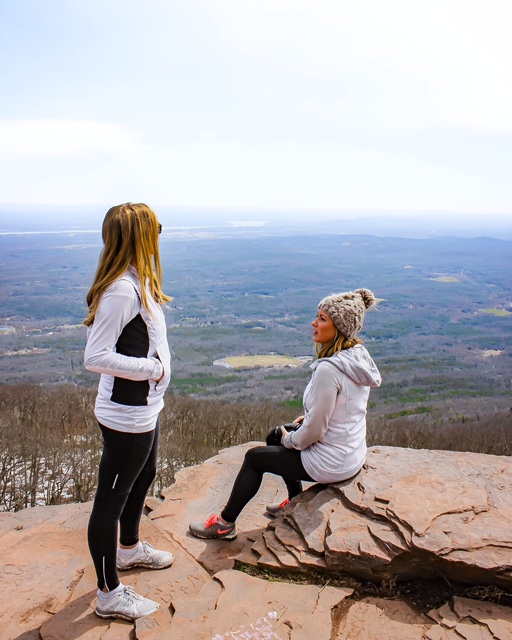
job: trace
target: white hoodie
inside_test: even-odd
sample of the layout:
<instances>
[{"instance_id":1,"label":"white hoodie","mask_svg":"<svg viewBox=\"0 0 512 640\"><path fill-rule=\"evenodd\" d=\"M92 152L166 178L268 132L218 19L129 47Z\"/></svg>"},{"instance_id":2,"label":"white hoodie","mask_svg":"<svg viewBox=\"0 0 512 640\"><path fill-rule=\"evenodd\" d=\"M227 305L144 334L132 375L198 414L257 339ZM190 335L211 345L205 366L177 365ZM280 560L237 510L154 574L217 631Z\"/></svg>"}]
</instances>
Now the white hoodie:
<instances>
[{"instance_id":1,"label":"white hoodie","mask_svg":"<svg viewBox=\"0 0 512 640\"><path fill-rule=\"evenodd\" d=\"M319 359L312 364L313 375L305 390L303 400L305 417L300 429L287 435L284 439L284 447L300 449L302 463L310 476L317 482L326 483L338 482L348 479L357 473L364 463L366 455L366 420L367 404L371 387L380 387L381 377L376 365L364 346L359 344L351 348L340 352L329 358Z\"/></svg>"}]
</instances>

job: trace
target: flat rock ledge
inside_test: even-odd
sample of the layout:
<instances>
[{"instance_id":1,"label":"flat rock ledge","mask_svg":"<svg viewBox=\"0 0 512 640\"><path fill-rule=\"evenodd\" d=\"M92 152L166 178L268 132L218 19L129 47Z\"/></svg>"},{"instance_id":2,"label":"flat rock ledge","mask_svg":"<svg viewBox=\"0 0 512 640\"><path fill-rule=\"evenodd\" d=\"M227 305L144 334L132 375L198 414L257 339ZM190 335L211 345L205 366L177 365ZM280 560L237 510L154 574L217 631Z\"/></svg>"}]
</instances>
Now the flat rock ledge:
<instances>
[{"instance_id":1,"label":"flat rock ledge","mask_svg":"<svg viewBox=\"0 0 512 640\"><path fill-rule=\"evenodd\" d=\"M36 508L0 515L0 639L5 640L164 640L226 640L234 638L272 638L285 640L450 640L454 638L508 640L512 637L512 608L457 596L430 612L421 614L404 601L376 598L354 599L352 589L329 586L329 577L343 572L378 581L444 576L448 580L491 585L510 591L512 572L511 530L512 468L509 458L471 454L376 447L370 450L365 468L354 480L327 487L314 485L293 501L278 518L270 519L264 513L264 504L284 498L282 480L266 475L260 491L237 522L238 539L230 543L198 540L187 533L189 521L201 520L222 508L249 444L224 450L203 464L179 471L174 485L165 491L161 500L148 499L149 516L143 518L142 535L154 545L171 550L177 558L171 568L161 571L133 570L122 574L122 581L162 604L156 613L133 624L118 620L101 620L94 615L95 577L87 548L86 532L91 503ZM326 574L325 586L288 583L251 576L233 568L242 562L274 570L314 571Z\"/></svg>"},{"instance_id":2,"label":"flat rock ledge","mask_svg":"<svg viewBox=\"0 0 512 640\"><path fill-rule=\"evenodd\" d=\"M321 570L330 573L345 572L362 579L374 581L400 581L442 577L463 583L498 586L512 591L512 458L467 453L375 447L369 451L366 465L353 480L325 487L316 485L302 495L265 529L252 548L258 566L272 569ZM251 562L250 554L245 554L245 562Z\"/></svg>"}]
</instances>

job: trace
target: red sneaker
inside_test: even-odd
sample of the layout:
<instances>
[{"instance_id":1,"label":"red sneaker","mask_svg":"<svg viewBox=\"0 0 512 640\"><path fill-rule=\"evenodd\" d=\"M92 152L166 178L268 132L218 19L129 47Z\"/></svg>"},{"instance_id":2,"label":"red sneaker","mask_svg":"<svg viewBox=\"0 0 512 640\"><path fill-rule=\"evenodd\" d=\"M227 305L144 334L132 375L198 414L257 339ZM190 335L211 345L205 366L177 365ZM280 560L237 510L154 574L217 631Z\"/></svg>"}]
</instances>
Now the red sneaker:
<instances>
[{"instance_id":1,"label":"red sneaker","mask_svg":"<svg viewBox=\"0 0 512 640\"><path fill-rule=\"evenodd\" d=\"M280 503L275 503L266 505L266 512L270 515L274 516L281 512L284 508L290 501L288 497Z\"/></svg>"},{"instance_id":2,"label":"red sneaker","mask_svg":"<svg viewBox=\"0 0 512 640\"><path fill-rule=\"evenodd\" d=\"M225 524L221 522L218 515L213 515L205 522L197 522L189 524L189 531L196 537L207 539L215 539L234 540L237 536L236 527L235 523Z\"/></svg>"}]
</instances>

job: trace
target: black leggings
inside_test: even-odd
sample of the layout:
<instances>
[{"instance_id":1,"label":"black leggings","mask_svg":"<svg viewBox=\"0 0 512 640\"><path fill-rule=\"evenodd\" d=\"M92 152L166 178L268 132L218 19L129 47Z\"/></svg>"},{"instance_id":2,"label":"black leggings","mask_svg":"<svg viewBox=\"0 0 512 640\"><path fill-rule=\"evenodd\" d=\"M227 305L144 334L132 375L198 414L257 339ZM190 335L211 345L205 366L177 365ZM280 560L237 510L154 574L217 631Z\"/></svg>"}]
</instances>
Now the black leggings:
<instances>
[{"instance_id":1,"label":"black leggings","mask_svg":"<svg viewBox=\"0 0 512 640\"><path fill-rule=\"evenodd\" d=\"M273 446L258 446L247 451L242 467L236 479L227 504L220 515L226 522L235 522L241 512L246 505L256 494L260 487L264 473L268 472L283 477L288 491L288 495L290 499L299 494L302 490L301 480L315 482L304 469L301 459L300 451L293 449L288 449L283 446L277 445Z\"/></svg>"},{"instance_id":2,"label":"black leggings","mask_svg":"<svg viewBox=\"0 0 512 640\"><path fill-rule=\"evenodd\" d=\"M139 526L147 492L156 474L159 425L158 420L155 429L144 433L127 433L114 430L99 424L103 437L104 446L99 468L98 484L88 528L88 544L95 567L100 591L105 587L110 591L120 585L116 565L118 525L120 543L125 546L135 545L139 540Z\"/></svg>"}]
</instances>

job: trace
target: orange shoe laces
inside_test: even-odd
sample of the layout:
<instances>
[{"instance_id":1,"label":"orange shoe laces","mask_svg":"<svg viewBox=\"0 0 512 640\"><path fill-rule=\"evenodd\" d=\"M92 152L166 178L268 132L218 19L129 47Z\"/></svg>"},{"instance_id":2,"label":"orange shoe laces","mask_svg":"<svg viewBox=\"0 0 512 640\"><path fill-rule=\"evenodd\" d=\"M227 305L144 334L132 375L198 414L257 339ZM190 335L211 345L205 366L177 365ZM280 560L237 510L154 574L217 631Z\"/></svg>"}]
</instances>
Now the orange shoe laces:
<instances>
[{"instance_id":1,"label":"orange shoe laces","mask_svg":"<svg viewBox=\"0 0 512 640\"><path fill-rule=\"evenodd\" d=\"M209 528L215 524L217 524L219 521L219 516L215 514L211 516L210 517L205 523L205 528Z\"/></svg>"}]
</instances>

